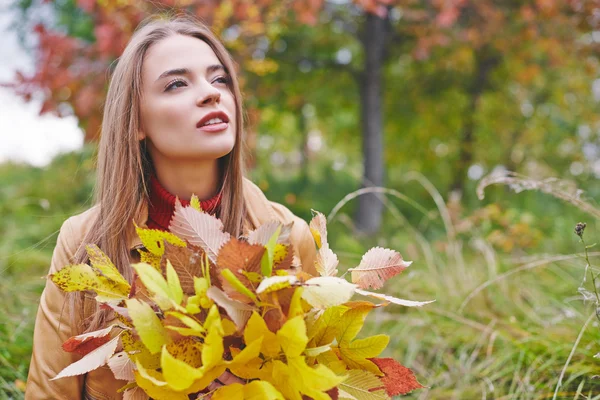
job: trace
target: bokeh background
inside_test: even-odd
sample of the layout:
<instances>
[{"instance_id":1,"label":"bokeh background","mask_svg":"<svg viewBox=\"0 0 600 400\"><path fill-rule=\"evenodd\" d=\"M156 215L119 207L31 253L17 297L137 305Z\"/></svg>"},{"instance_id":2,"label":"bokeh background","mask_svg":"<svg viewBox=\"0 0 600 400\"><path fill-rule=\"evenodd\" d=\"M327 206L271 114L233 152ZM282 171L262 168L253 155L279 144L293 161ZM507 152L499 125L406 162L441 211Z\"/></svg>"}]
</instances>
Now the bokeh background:
<instances>
[{"instance_id":1,"label":"bokeh background","mask_svg":"<svg viewBox=\"0 0 600 400\"><path fill-rule=\"evenodd\" d=\"M200 17L221 38L238 63L247 116L246 136L250 153L248 175L273 199L308 221L312 208L329 215L330 242L344 269L354 267L368 248L378 245L398 250L414 264L385 288L386 293L416 300L438 300L418 310L391 306L375 312L366 329L388 332L392 338L387 353L413 369L425 388L410 395L411 399L600 399L600 327L595 313L599 304L594 284L600 250L590 246L599 240L600 197L600 1L590 0L153 0L1 0L0 5L0 297L0 399L23 399L37 304L61 222L92 205L96 148L109 72L137 24L151 14L184 11ZM583 243L573 230L577 222L587 222Z\"/></svg>"}]
</instances>

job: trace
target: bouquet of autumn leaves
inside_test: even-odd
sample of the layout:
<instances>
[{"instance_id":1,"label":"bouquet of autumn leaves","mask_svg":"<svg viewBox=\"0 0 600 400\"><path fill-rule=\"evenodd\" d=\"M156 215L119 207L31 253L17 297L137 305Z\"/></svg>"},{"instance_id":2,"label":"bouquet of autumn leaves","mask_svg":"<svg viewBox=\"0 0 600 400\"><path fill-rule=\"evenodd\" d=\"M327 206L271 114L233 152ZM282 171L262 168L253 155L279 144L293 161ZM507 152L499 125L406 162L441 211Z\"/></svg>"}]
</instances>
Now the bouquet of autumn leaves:
<instances>
[{"instance_id":1,"label":"bouquet of autumn leaves","mask_svg":"<svg viewBox=\"0 0 600 400\"><path fill-rule=\"evenodd\" d=\"M246 237L237 239L224 232L221 220L202 211L196 197L187 208L178 203L168 232L135 227L146 249L140 250L141 262L131 266L136 272L132 285L121 275L108 257L96 246L87 246L89 264L68 265L49 277L65 292L84 291L94 292L102 308L112 309L117 317L112 325L100 330L72 337L63 344L63 350L85 355L80 360L68 366L53 379L82 374L106 365L123 384L124 399L186 400L209 393L207 386L227 370L244 382L223 386L209 394L215 399L386 399L421 387L411 371L390 358L376 358L387 346L390 337L383 334L357 339L367 314L375 308L392 303L407 306L419 306L429 303L404 300L367 290L381 288L384 282L410 265L395 251L377 247L367 251L357 268L350 268L352 283L337 275L338 258L328 246L325 215L317 212L309 225L318 249L315 266L320 276L313 277L301 269L289 239L292 227L274 221L261 226ZM350 300L356 294L378 299L382 304Z\"/></svg>"}]
</instances>

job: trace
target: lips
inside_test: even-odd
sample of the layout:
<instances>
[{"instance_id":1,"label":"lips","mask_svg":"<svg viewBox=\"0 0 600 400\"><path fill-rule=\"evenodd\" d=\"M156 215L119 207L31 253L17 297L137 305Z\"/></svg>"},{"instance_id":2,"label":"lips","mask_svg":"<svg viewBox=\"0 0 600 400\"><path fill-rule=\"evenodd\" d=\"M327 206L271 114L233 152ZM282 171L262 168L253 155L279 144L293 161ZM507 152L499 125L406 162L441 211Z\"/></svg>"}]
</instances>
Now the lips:
<instances>
[{"instance_id":1,"label":"lips","mask_svg":"<svg viewBox=\"0 0 600 400\"><path fill-rule=\"evenodd\" d=\"M213 112L209 113L202 118L197 124L196 127L199 128L209 128L214 125L205 125L207 122L214 118L218 118L222 120L223 121L222 123L214 124L215 127L221 125L228 124L229 120L228 116L224 112L220 111L216 112Z\"/></svg>"}]
</instances>

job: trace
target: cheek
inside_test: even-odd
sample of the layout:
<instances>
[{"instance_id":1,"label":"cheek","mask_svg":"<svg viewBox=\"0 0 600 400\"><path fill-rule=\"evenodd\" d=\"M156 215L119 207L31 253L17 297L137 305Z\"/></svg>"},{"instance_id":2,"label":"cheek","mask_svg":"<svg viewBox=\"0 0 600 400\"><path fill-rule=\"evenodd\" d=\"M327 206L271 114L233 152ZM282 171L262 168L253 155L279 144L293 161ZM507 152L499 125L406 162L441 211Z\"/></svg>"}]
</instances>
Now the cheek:
<instances>
[{"instance_id":1,"label":"cheek","mask_svg":"<svg viewBox=\"0 0 600 400\"><path fill-rule=\"evenodd\" d=\"M148 109L148 113L146 117L149 121L154 122L154 127L159 127L162 129L170 127L174 127L185 122L184 116L189 114L182 102L174 101L167 102L163 101L162 102L158 102ZM152 126L148 127L152 130Z\"/></svg>"}]
</instances>

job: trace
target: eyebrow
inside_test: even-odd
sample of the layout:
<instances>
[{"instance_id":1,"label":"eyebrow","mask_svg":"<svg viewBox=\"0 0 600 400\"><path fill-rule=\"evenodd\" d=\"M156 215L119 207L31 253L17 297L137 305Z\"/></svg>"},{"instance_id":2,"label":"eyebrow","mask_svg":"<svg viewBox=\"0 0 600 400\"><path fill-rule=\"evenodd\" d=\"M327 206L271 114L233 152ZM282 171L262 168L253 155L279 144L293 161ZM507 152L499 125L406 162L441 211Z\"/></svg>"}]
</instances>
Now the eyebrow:
<instances>
[{"instance_id":1,"label":"eyebrow","mask_svg":"<svg viewBox=\"0 0 600 400\"><path fill-rule=\"evenodd\" d=\"M168 70L162 73L156 80L157 81L164 78L169 76L180 75L191 75L191 71L187 68L176 68L174 69ZM207 67L206 70L207 74L209 74L218 71L226 71L225 67L220 64L215 64Z\"/></svg>"}]
</instances>

